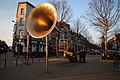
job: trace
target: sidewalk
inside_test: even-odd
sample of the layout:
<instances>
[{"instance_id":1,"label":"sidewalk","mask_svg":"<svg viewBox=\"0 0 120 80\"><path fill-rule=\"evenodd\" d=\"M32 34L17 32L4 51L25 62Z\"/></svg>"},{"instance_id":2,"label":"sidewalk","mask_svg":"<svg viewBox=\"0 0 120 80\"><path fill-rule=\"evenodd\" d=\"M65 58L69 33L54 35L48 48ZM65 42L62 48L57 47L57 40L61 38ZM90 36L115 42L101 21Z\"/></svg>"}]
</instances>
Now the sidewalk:
<instances>
[{"instance_id":1,"label":"sidewalk","mask_svg":"<svg viewBox=\"0 0 120 80\"><path fill-rule=\"evenodd\" d=\"M70 62L66 59L60 58L55 58L49 59L49 73L46 73L45 66L45 58L43 58L42 57L41 62L38 62L32 63L28 65L22 64L17 66L2 68L0 68L0 76L1 80L100 80L102 76L106 79L101 79L103 80L107 80L111 77L113 77L111 79L109 80L114 80L116 79L118 80L120 77L120 71L116 71L115 66L111 63L106 63L103 61L99 61L99 58L97 58L93 56L93 59L92 57L88 57L87 59L87 63L68 63ZM92 79L94 78L96 77L96 79ZM111 76L112 74L113 76L114 77ZM113 79L112 79L113 78L115 78Z\"/></svg>"},{"instance_id":2,"label":"sidewalk","mask_svg":"<svg viewBox=\"0 0 120 80\"><path fill-rule=\"evenodd\" d=\"M13 58L13 55L9 55L9 53L6 57L6 67L11 67L16 66L16 57L14 56ZM46 57L41 57L43 58L28 58L28 60L29 64L42 62L46 62ZM5 57L3 53L1 58L0 56L0 68L4 68L5 66ZM24 56L19 56L18 61L18 65L20 65L25 64L25 60ZM62 61L62 57L60 58L61 57L57 58L56 57L56 56L52 57L49 57L49 61L52 62L50 61L55 61L61 59Z\"/></svg>"}]
</instances>

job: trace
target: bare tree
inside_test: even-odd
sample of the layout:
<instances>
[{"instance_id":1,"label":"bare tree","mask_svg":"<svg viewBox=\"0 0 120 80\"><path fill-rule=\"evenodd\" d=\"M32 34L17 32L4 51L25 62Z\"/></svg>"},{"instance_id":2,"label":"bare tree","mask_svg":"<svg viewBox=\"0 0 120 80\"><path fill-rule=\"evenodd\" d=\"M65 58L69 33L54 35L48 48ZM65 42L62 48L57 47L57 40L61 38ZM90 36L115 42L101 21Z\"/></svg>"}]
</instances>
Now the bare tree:
<instances>
[{"instance_id":1,"label":"bare tree","mask_svg":"<svg viewBox=\"0 0 120 80\"><path fill-rule=\"evenodd\" d=\"M89 11L85 12L87 13L87 17L84 17L89 20L93 25L98 27L98 31L102 33L104 38L103 41L104 39L104 44L105 54L106 56L107 46L107 41L109 34L108 36L109 32L111 34L113 30L119 19L120 15L120 1L118 0L92 0L89 5Z\"/></svg>"},{"instance_id":2,"label":"bare tree","mask_svg":"<svg viewBox=\"0 0 120 80\"><path fill-rule=\"evenodd\" d=\"M69 4L68 6L68 2L65 0L49 0L48 2L55 6L56 10L57 10L58 18L62 23L63 21L67 23L71 21L72 15L73 15L72 10L70 6Z\"/></svg>"},{"instance_id":3,"label":"bare tree","mask_svg":"<svg viewBox=\"0 0 120 80\"><path fill-rule=\"evenodd\" d=\"M61 27L62 25L63 23L64 25L64 21L66 23L70 22L70 21L72 17L72 10L70 6L69 4L68 6L68 2L65 0L48 0L48 2L52 4L56 9L58 17L58 21L57 25L56 23L57 27ZM58 58L58 52L59 46L58 42L59 44L59 39L57 31L56 34L56 54Z\"/></svg>"},{"instance_id":4,"label":"bare tree","mask_svg":"<svg viewBox=\"0 0 120 80\"><path fill-rule=\"evenodd\" d=\"M81 35L86 38L89 42L92 42L92 37L88 31L87 27L83 24L79 18L77 18L77 19L73 21L73 25L72 30L77 33L77 44L76 42L77 50L78 51L79 44L78 46L79 43L79 40L82 39L78 36Z\"/></svg>"},{"instance_id":5,"label":"bare tree","mask_svg":"<svg viewBox=\"0 0 120 80\"><path fill-rule=\"evenodd\" d=\"M74 21L73 22L73 26L75 27L72 27L72 31L73 29L75 33L76 32L78 34L80 34L86 38L89 42L93 42L92 37L89 32L88 28L83 24L81 22L79 18L78 18Z\"/></svg>"},{"instance_id":6,"label":"bare tree","mask_svg":"<svg viewBox=\"0 0 120 80\"><path fill-rule=\"evenodd\" d=\"M77 19L73 21L73 25L74 27L73 28L77 34L81 33L79 34L84 34L84 33L86 29L85 25L81 23L80 19L78 17Z\"/></svg>"},{"instance_id":7,"label":"bare tree","mask_svg":"<svg viewBox=\"0 0 120 80\"><path fill-rule=\"evenodd\" d=\"M77 43L76 46L77 46L77 51L78 51L79 32L82 30L81 28L82 28L82 25L80 19L78 18L75 21L73 21L74 28L76 33L77 33ZM81 30L80 30L81 29Z\"/></svg>"}]
</instances>

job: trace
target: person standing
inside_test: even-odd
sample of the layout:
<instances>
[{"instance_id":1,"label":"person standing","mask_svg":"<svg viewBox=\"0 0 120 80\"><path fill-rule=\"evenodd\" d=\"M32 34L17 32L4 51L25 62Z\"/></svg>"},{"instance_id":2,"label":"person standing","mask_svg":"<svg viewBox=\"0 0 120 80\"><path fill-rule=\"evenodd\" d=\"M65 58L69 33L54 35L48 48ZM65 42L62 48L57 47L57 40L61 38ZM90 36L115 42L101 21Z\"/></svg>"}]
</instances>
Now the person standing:
<instances>
[{"instance_id":1,"label":"person standing","mask_svg":"<svg viewBox=\"0 0 120 80\"><path fill-rule=\"evenodd\" d=\"M86 53L84 49L81 49L78 55L79 55L79 62L84 63L86 63Z\"/></svg>"},{"instance_id":2,"label":"person standing","mask_svg":"<svg viewBox=\"0 0 120 80\"><path fill-rule=\"evenodd\" d=\"M83 56L83 63L86 63L86 53L84 49L83 50L82 52Z\"/></svg>"},{"instance_id":3,"label":"person standing","mask_svg":"<svg viewBox=\"0 0 120 80\"><path fill-rule=\"evenodd\" d=\"M82 58L83 56L82 51L84 50L81 49L78 54L79 56L79 62L82 62Z\"/></svg>"}]
</instances>

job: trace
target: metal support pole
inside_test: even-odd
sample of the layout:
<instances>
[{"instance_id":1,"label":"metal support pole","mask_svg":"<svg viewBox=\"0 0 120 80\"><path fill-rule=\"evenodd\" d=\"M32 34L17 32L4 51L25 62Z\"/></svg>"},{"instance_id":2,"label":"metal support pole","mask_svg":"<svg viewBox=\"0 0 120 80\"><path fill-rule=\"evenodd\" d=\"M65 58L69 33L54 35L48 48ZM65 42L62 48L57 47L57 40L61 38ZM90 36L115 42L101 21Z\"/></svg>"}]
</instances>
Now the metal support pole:
<instances>
[{"instance_id":1,"label":"metal support pole","mask_svg":"<svg viewBox=\"0 0 120 80\"><path fill-rule=\"evenodd\" d=\"M16 67L18 64L18 53L17 51L16 58Z\"/></svg>"},{"instance_id":2,"label":"metal support pole","mask_svg":"<svg viewBox=\"0 0 120 80\"><path fill-rule=\"evenodd\" d=\"M16 67L18 64L18 42L16 45L16 55L15 53L16 57Z\"/></svg>"},{"instance_id":3,"label":"metal support pole","mask_svg":"<svg viewBox=\"0 0 120 80\"><path fill-rule=\"evenodd\" d=\"M32 63L34 63L34 56L35 52L32 52Z\"/></svg>"},{"instance_id":4,"label":"metal support pole","mask_svg":"<svg viewBox=\"0 0 120 80\"><path fill-rule=\"evenodd\" d=\"M46 73L48 73L48 34L46 37Z\"/></svg>"},{"instance_id":5,"label":"metal support pole","mask_svg":"<svg viewBox=\"0 0 120 80\"><path fill-rule=\"evenodd\" d=\"M27 53L26 60L26 64L28 64L28 51Z\"/></svg>"},{"instance_id":6,"label":"metal support pole","mask_svg":"<svg viewBox=\"0 0 120 80\"><path fill-rule=\"evenodd\" d=\"M18 46L17 49L18 47L17 58L16 65L20 64L19 63L19 59L20 49L20 44L18 42Z\"/></svg>"},{"instance_id":7,"label":"metal support pole","mask_svg":"<svg viewBox=\"0 0 120 80\"><path fill-rule=\"evenodd\" d=\"M6 51L5 53L5 68L6 66Z\"/></svg>"},{"instance_id":8,"label":"metal support pole","mask_svg":"<svg viewBox=\"0 0 120 80\"><path fill-rule=\"evenodd\" d=\"M28 59L29 47L29 33L27 36L27 48L26 59L26 64L30 64L28 63Z\"/></svg>"},{"instance_id":9,"label":"metal support pole","mask_svg":"<svg viewBox=\"0 0 120 80\"><path fill-rule=\"evenodd\" d=\"M60 56L58 56L59 44L58 33L56 30L56 57L58 58Z\"/></svg>"},{"instance_id":10,"label":"metal support pole","mask_svg":"<svg viewBox=\"0 0 120 80\"><path fill-rule=\"evenodd\" d=\"M28 45L27 47L26 58L26 64L28 64Z\"/></svg>"}]
</instances>

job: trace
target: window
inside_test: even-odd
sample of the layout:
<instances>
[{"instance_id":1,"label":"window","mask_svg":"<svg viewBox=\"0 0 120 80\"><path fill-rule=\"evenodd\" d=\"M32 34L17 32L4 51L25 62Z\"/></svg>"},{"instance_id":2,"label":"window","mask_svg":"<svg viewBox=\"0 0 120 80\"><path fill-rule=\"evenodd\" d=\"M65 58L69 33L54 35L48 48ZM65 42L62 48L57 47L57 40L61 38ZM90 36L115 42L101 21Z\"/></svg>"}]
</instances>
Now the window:
<instances>
[{"instance_id":1,"label":"window","mask_svg":"<svg viewBox=\"0 0 120 80\"><path fill-rule=\"evenodd\" d=\"M23 26L24 25L24 21L23 18L20 18L20 25Z\"/></svg>"},{"instance_id":2,"label":"window","mask_svg":"<svg viewBox=\"0 0 120 80\"><path fill-rule=\"evenodd\" d=\"M24 8L21 8L21 14L24 14Z\"/></svg>"},{"instance_id":3,"label":"window","mask_svg":"<svg viewBox=\"0 0 120 80\"><path fill-rule=\"evenodd\" d=\"M23 29L19 30L19 35L21 40L23 37L23 30L21 30Z\"/></svg>"}]
</instances>

